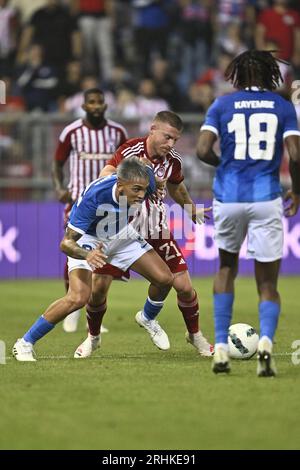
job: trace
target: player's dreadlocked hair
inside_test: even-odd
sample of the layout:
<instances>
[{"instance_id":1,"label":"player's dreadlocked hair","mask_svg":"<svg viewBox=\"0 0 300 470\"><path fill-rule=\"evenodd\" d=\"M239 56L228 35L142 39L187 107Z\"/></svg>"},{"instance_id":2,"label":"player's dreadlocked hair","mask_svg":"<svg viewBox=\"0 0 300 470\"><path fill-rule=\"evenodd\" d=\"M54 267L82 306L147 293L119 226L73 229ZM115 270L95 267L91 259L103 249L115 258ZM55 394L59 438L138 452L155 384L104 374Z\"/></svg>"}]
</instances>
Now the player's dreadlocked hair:
<instances>
[{"instance_id":1,"label":"player's dreadlocked hair","mask_svg":"<svg viewBox=\"0 0 300 470\"><path fill-rule=\"evenodd\" d=\"M271 52L277 52L275 51L253 50L248 50L234 58L225 71L225 79L230 80L235 88L242 89L247 87L256 86L260 89L274 90L281 85L279 84L283 81L279 67L278 62L287 63L279 59L275 59Z\"/></svg>"}]
</instances>

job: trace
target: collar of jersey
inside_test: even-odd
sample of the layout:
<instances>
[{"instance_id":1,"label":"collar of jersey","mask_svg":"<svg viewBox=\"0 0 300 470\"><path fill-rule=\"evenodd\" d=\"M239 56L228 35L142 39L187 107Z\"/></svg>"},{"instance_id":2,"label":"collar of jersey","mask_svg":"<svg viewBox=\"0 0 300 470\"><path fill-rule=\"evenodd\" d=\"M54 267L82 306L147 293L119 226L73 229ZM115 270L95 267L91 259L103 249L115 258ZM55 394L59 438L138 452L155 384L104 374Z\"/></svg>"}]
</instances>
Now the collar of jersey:
<instances>
[{"instance_id":1,"label":"collar of jersey","mask_svg":"<svg viewBox=\"0 0 300 470\"><path fill-rule=\"evenodd\" d=\"M116 196L117 183L115 183L112 189L112 196L113 200L116 204L120 204L119 203Z\"/></svg>"},{"instance_id":2,"label":"collar of jersey","mask_svg":"<svg viewBox=\"0 0 300 470\"><path fill-rule=\"evenodd\" d=\"M250 86L252 87L247 87L243 90L248 91L268 91L265 89L259 89L259 87L255 86Z\"/></svg>"}]
</instances>

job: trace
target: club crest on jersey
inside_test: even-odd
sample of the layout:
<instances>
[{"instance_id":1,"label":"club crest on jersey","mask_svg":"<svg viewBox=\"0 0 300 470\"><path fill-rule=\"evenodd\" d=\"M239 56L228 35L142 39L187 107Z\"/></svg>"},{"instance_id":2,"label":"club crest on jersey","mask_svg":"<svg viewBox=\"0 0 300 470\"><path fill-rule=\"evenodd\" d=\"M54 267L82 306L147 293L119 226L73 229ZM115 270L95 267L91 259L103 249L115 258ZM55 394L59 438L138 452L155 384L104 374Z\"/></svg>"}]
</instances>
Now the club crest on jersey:
<instances>
[{"instance_id":1,"label":"club crest on jersey","mask_svg":"<svg viewBox=\"0 0 300 470\"><path fill-rule=\"evenodd\" d=\"M164 166L161 166L157 169L156 174L159 177L163 177L165 173L165 169Z\"/></svg>"}]
</instances>

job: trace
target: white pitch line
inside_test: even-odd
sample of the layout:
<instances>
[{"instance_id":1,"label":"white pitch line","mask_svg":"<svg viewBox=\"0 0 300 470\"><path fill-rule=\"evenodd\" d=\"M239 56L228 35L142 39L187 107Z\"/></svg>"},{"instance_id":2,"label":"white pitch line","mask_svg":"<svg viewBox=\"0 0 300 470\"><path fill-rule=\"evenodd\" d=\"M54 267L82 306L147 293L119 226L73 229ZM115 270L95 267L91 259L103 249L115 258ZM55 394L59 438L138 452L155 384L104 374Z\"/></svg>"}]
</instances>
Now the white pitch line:
<instances>
[{"instance_id":1,"label":"white pitch line","mask_svg":"<svg viewBox=\"0 0 300 470\"><path fill-rule=\"evenodd\" d=\"M124 355L120 356L110 355L95 355L91 356L91 359L141 359L150 357L146 354L142 355ZM72 356L66 356L62 355L60 356L38 356L37 359L56 360L63 360L74 359L74 357ZM277 357L281 357L292 356L293 353L289 352L278 352L280 353L275 353L271 356ZM170 357L177 358L182 358L181 354L176 354L175 356L174 354ZM7 360L11 360L15 358L9 356L5 359ZM76 358L79 359L81 358Z\"/></svg>"}]
</instances>

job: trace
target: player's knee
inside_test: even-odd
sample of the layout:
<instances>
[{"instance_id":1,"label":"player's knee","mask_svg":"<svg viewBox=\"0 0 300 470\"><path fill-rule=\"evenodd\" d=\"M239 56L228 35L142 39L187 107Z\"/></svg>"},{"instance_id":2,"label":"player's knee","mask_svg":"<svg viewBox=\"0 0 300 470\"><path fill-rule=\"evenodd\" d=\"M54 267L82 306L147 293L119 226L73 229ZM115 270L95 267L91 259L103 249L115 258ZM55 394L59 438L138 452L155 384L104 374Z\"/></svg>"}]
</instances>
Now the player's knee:
<instances>
[{"instance_id":1,"label":"player's knee","mask_svg":"<svg viewBox=\"0 0 300 470\"><path fill-rule=\"evenodd\" d=\"M268 281L261 283L258 287L258 289L261 301L266 300L277 300L279 296L276 286L273 282Z\"/></svg>"},{"instance_id":2,"label":"player's knee","mask_svg":"<svg viewBox=\"0 0 300 470\"><path fill-rule=\"evenodd\" d=\"M161 288L167 288L171 289L172 286L174 281L174 277L172 273L170 272L163 272L165 273L161 273L157 276L155 284L156 285Z\"/></svg>"},{"instance_id":3,"label":"player's knee","mask_svg":"<svg viewBox=\"0 0 300 470\"><path fill-rule=\"evenodd\" d=\"M75 310L79 309L85 306L88 302L90 296L89 294L91 293L87 292L72 292L68 294L68 296L69 302Z\"/></svg>"},{"instance_id":4,"label":"player's knee","mask_svg":"<svg viewBox=\"0 0 300 470\"><path fill-rule=\"evenodd\" d=\"M227 279L235 279L235 278L237 275L238 270L236 265L234 264L230 265L223 265L221 266L219 271L221 276Z\"/></svg>"}]
</instances>

